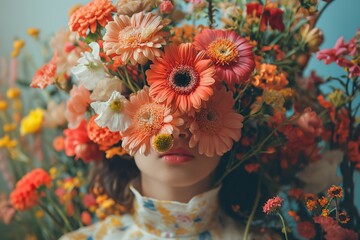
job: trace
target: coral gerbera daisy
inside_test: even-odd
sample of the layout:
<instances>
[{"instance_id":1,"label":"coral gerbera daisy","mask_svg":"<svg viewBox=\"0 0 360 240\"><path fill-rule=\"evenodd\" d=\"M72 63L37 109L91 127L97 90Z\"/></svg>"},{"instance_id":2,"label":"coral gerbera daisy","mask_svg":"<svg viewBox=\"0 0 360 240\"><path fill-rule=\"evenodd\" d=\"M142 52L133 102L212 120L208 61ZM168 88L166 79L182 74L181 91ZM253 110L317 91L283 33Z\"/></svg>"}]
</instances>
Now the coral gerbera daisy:
<instances>
[{"instance_id":1,"label":"coral gerbera daisy","mask_svg":"<svg viewBox=\"0 0 360 240\"><path fill-rule=\"evenodd\" d=\"M255 67L254 56L252 50L252 45L245 39L239 36L233 31L216 30L204 29L200 34L195 37L194 46L199 50L205 50L207 54L215 64L217 76L222 80L231 85L245 81L249 78Z\"/></svg>"},{"instance_id":2,"label":"coral gerbera daisy","mask_svg":"<svg viewBox=\"0 0 360 240\"><path fill-rule=\"evenodd\" d=\"M171 134L178 129L176 128L183 124L183 119L179 117L177 112L173 113L170 107L163 104L157 103L149 96L149 87L144 87L143 89L130 97L130 101L125 103L125 110L132 119L132 123L126 131L122 132L123 138L122 147L129 152L130 155L134 155L138 150L140 154L146 155L149 153L152 142L156 135L161 134Z\"/></svg>"},{"instance_id":3,"label":"coral gerbera daisy","mask_svg":"<svg viewBox=\"0 0 360 240\"><path fill-rule=\"evenodd\" d=\"M159 16L156 16L151 13L140 12L140 13L135 14L130 17L126 15L115 16L113 21L109 22L106 27L106 32L103 38L104 42L104 50L108 56L113 54L117 55L112 60L119 60L126 65L129 61L134 65L137 63L141 64L145 64L149 59L152 60L156 57L160 57L161 52L160 48L167 43L164 38L167 34L163 29L169 22Z\"/></svg>"},{"instance_id":4,"label":"coral gerbera daisy","mask_svg":"<svg viewBox=\"0 0 360 240\"><path fill-rule=\"evenodd\" d=\"M241 129L243 125L243 116L235 112L233 108L234 100L231 92L227 92L223 87L221 90L216 91L210 100L206 103L206 107L202 107L200 111L195 113L193 120L190 123L189 129L192 134L188 145L192 148L198 145L198 149L199 153L211 157L215 155L215 154L221 156L232 148L233 144L233 141L238 141L241 136Z\"/></svg>"},{"instance_id":5,"label":"coral gerbera daisy","mask_svg":"<svg viewBox=\"0 0 360 240\"><path fill-rule=\"evenodd\" d=\"M35 74L30 85L30 87L35 88L39 88L43 89L49 85L54 83L55 82L57 67L56 63L57 61L57 52L55 52L51 60L46 64L41 67Z\"/></svg>"},{"instance_id":6,"label":"coral gerbera daisy","mask_svg":"<svg viewBox=\"0 0 360 240\"><path fill-rule=\"evenodd\" d=\"M215 82L215 68L210 59L207 59L204 51L198 53L190 43L178 45L170 45L165 47L165 52L160 58L154 59L154 62L146 73L148 83L150 86L150 96L155 98L159 102L166 102L167 105L173 104L182 112L188 112L195 108L195 109L199 109L203 101L207 101L212 94L213 96L213 86Z\"/></svg>"},{"instance_id":7,"label":"coral gerbera daisy","mask_svg":"<svg viewBox=\"0 0 360 240\"><path fill-rule=\"evenodd\" d=\"M78 9L72 14L70 18L69 25L70 30L74 32L77 31L80 36L86 37L87 30L90 28L91 33L95 33L97 28L97 23L103 27L107 24L107 22L112 20L112 13L116 12L116 9L109 0L94 0L84 6Z\"/></svg>"}]
</instances>

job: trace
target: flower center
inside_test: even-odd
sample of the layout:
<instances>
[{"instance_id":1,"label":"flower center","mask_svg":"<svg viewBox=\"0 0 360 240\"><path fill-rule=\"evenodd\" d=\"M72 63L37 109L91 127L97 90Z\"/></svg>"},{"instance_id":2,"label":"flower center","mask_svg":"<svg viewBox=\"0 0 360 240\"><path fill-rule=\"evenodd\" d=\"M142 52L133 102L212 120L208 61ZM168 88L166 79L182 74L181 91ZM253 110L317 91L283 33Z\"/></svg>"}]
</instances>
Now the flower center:
<instances>
[{"instance_id":1,"label":"flower center","mask_svg":"<svg viewBox=\"0 0 360 240\"><path fill-rule=\"evenodd\" d=\"M137 46L140 42L141 37L141 29L139 28L135 28L132 26L128 26L123 29L123 30L119 32L118 39L119 39L118 41L120 45L124 46L124 48Z\"/></svg>"},{"instance_id":2,"label":"flower center","mask_svg":"<svg viewBox=\"0 0 360 240\"><path fill-rule=\"evenodd\" d=\"M123 105L120 100L113 100L115 101L111 102L110 107L110 109L114 111L115 112L121 112L123 109Z\"/></svg>"},{"instance_id":3,"label":"flower center","mask_svg":"<svg viewBox=\"0 0 360 240\"><path fill-rule=\"evenodd\" d=\"M239 52L235 44L231 41L227 39L218 39L214 41L208 46L206 51L208 56L217 64L224 65L228 65L232 63L237 61L238 56Z\"/></svg>"},{"instance_id":4,"label":"flower center","mask_svg":"<svg viewBox=\"0 0 360 240\"><path fill-rule=\"evenodd\" d=\"M162 127L163 123L165 107L157 104L155 103L149 103L140 107L135 116L136 124L139 130L140 131L144 134L148 136L156 134Z\"/></svg>"},{"instance_id":5,"label":"flower center","mask_svg":"<svg viewBox=\"0 0 360 240\"><path fill-rule=\"evenodd\" d=\"M219 130L221 127L219 121L219 114L213 109L207 108L209 109L201 109L201 111L197 113L196 114L196 121L198 125L201 130L211 134L216 134Z\"/></svg>"},{"instance_id":6,"label":"flower center","mask_svg":"<svg viewBox=\"0 0 360 240\"><path fill-rule=\"evenodd\" d=\"M169 75L168 79L171 87L176 93L184 95L190 94L198 85L198 80L199 78L197 73L192 67L184 65L180 65L175 68L172 71Z\"/></svg>"},{"instance_id":7,"label":"flower center","mask_svg":"<svg viewBox=\"0 0 360 240\"><path fill-rule=\"evenodd\" d=\"M89 62L86 66L90 69L94 70L100 67L99 66L96 62Z\"/></svg>"},{"instance_id":8,"label":"flower center","mask_svg":"<svg viewBox=\"0 0 360 240\"><path fill-rule=\"evenodd\" d=\"M158 134L154 139L152 145L154 149L158 152L165 152L171 149L173 145L173 139L171 135L169 134Z\"/></svg>"}]
</instances>

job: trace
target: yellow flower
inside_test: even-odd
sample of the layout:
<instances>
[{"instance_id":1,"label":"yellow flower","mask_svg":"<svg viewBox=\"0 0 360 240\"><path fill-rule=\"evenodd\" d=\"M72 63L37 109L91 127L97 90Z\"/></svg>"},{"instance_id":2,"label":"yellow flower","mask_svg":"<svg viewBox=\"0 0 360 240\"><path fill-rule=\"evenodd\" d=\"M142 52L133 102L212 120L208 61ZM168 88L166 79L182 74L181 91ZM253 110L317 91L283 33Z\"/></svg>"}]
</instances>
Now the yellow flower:
<instances>
[{"instance_id":1,"label":"yellow flower","mask_svg":"<svg viewBox=\"0 0 360 240\"><path fill-rule=\"evenodd\" d=\"M49 170L50 175L52 179L56 178L58 171L57 173L57 168L55 167L51 167Z\"/></svg>"},{"instance_id":2,"label":"yellow flower","mask_svg":"<svg viewBox=\"0 0 360 240\"><path fill-rule=\"evenodd\" d=\"M6 93L7 97L7 98L12 99L18 98L19 97L21 92L20 93L20 89L16 87L11 87L13 88L9 88Z\"/></svg>"},{"instance_id":3,"label":"yellow flower","mask_svg":"<svg viewBox=\"0 0 360 240\"><path fill-rule=\"evenodd\" d=\"M325 217L329 215L329 210L327 209L323 209L321 215L321 216L325 216Z\"/></svg>"},{"instance_id":4,"label":"yellow flower","mask_svg":"<svg viewBox=\"0 0 360 240\"><path fill-rule=\"evenodd\" d=\"M17 125L14 123L6 123L5 125L4 123L3 130L5 132L10 132L15 130Z\"/></svg>"},{"instance_id":5,"label":"yellow flower","mask_svg":"<svg viewBox=\"0 0 360 240\"><path fill-rule=\"evenodd\" d=\"M2 100L0 100L0 111L3 111L7 109L8 105L6 101Z\"/></svg>"},{"instance_id":6,"label":"yellow flower","mask_svg":"<svg viewBox=\"0 0 360 240\"><path fill-rule=\"evenodd\" d=\"M45 213L41 210L37 210L35 213L35 216L40 219L43 218L44 214Z\"/></svg>"},{"instance_id":7,"label":"yellow flower","mask_svg":"<svg viewBox=\"0 0 360 240\"><path fill-rule=\"evenodd\" d=\"M44 112L42 109L38 108L31 111L30 111L29 115L23 118L21 122L20 131L20 133L22 136L28 134L35 133L39 131L42 125L44 117Z\"/></svg>"},{"instance_id":8,"label":"yellow flower","mask_svg":"<svg viewBox=\"0 0 360 240\"><path fill-rule=\"evenodd\" d=\"M300 33L303 43L305 44L310 51L311 52L315 52L319 50L319 47L322 43L324 39L323 34L318 28L311 28L309 24L306 24L301 28Z\"/></svg>"},{"instance_id":9,"label":"yellow flower","mask_svg":"<svg viewBox=\"0 0 360 240\"><path fill-rule=\"evenodd\" d=\"M38 39L40 31L38 28L28 28L27 31L27 33L31 36L36 39Z\"/></svg>"},{"instance_id":10,"label":"yellow flower","mask_svg":"<svg viewBox=\"0 0 360 240\"><path fill-rule=\"evenodd\" d=\"M37 240L37 238L35 234L31 233L29 234L27 234L25 238L25 240Z\"/></svg>"},{"instance_id":11,"label":"yellow flower","mask_svg":"<svg viewBox=\"0 0 360 240\"><path fill-rule=\"evenodd\" d=\"M13 50L11 56L14 58L18 56L20 52L21 48L23 48L25 44L25 41L20 39L21 40L15 40L13 43Z\"/></svg>"},{"instance_id":12,"label":"yellow flower","mask_svg":"<svg viewBox=\"0 0 360 240\"><path fill-rule=\"evenodd\" d=\"M116 155L122 156L126 154L126 151L121 147L115 147L111 148L107 150L106 151L106 158L109 159L113 158Z\"/></svg>"},{"instance_id":13,"label":"yellow flower","mask_svg":"<svg viewBox=\"0 0 360 240\"><path fill-rule=\"evenodd\" d=\"M115 203L113 199L108 199L104 201L101 205L102 208L105 209L112 207Z\"/></svg>"},{"instance_id":14,"label":"yellow flower","mask_svg":"<svg viewBox=\"0 0 360 240\"><path fill-rule=\"evenodd\" d=\"M10 135L6 135L2 138L0 138L0 148L3 147L9 148L13 148L17 145L17 141L15 140L11 140L9 136Z\"/></svg>"},{"instance_id":15,"label":"yellow flower","mask_svg":"<svg viewBox=\"0 0 360 240\"><path fill-rule=\"evenodd\" d=\"M336 90L329 94L328 97L328 98L330 102L334 107L338 107L346 103L347 99L343 92L339 89L336 89Z\"/></svg>"}]
</instances>

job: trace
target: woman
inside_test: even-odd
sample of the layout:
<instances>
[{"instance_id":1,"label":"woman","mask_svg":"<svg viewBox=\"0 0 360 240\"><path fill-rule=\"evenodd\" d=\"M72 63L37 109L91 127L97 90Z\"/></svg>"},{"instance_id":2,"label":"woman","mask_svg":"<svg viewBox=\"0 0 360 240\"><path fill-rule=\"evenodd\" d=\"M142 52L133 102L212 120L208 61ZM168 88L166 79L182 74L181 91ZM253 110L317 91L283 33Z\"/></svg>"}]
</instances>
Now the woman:
<instances>
[{"instance_id":1,"label":"woman","mask_svg":"<svg viewBox=\"0 0 360 240\"><path fill-rule=\"evenodd\" d=\"M224 180L223 185L215 185L223 171L229 155L208 157L204 155L200 155L196 149L188 147L190 134L187 129L182 129L178 135L174 137L173 148L163 153L159 153L153 150L146 156L136 152L134 160L124 159L112 159L108 161L104 161L94 169L92 185L100 186L107 193L119 202L125 204L128 213L120 216L110 216L103 221L63 236L60 240L73 239L242 239L244 232L244 224L234 221L230 216L240 219L240 215L232 210L232 206L239 205L243 213L248 213L254 198L257 182L255 177L239 169Z\"/></svg>"}]
</instances>

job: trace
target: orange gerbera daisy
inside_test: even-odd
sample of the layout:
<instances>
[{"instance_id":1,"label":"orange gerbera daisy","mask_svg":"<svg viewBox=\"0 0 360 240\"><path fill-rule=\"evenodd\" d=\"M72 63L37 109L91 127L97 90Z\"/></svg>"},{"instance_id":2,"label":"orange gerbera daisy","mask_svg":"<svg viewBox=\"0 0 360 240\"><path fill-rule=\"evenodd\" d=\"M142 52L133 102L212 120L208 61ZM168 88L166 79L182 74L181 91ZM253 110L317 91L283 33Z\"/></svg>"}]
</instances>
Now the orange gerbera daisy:
<instances>
[{"instance_id":1,"label":"orange gerbera daisy","mask_svg":"<svg viewBox=\"0 0 360 240\"><path fill-rule=\"evenodd\" d=\"M199 50L205 50L207 54L216 65L216 72L218 77L230 85L248 80L255 67L255 62L251 44L245 39L236 34L234 31L204 29L200 34L195 37L194 46Z\"/></svg>"},{"instance_id":2,"label":"orange gerbera daisy","mask_svg":"<svg viewBox=\"0 0 360 240\"><path fill-rule=\"evenodd\" d=\"M103 38L104 42L104 50L108 56L113 54L117 55L112 60L119 60L125 64L129 62L134 65L137 63L141 64L145 64L149 59L152 60L156 57L160 56L161 52L160 48L167 43L164 38L167 34L163 29L169 22L166 20L162 20L161 16L156 16L151 13L140 12L140 13L135 14L130 17L126 15L115 16L113 21L109 22L106 28L106 32Z\"/></svg>"},{"instance_id":3,"label":"orange gerbera daisy","mask_svg":"<svg viewBox=\"0 0 360 240\"><path fill-rule=\"evenodd\" d=\"M130 101L124 104L125 110L132 120L132 123L129 128L122 133L123 138L122 147L133 156L138 150L142 154L146 155L149 153L152 141L156 135L161 133L172 134L174 130L177 131L177 127L183 124L183 120L179 117L178 113L172 113L171 109L163 104L156 103L149 95L149 87L145 87L135 95L130 96Z\"/></svg>"},{"instance_id":4,"label":"orange gerbera daisy","mask_svg":"<svg viewBox=\"0 0 360 240\"><path fill-rule=\"evenodd\" d=\"M74 32L77 31L80 36L86 37L87 30L90 28L91 33L95 33L97 28L97 23L103 27L107 24L107 22L112 20L112 13L116 12L116 9L109 0L94 0L83 7L78 9L72 14L70 18L69 25L70 30Z\"/></svg>"},{"instance_id":5,"label":"orange gerbera daisy","mask_svg":"<svg viewBox=\"0 0 360 240\"><path fill-rule=\"evenodd\" d=\"M165 47L165 52L160 58L154 59L154 63L150 67L150 69L146 72L147 80L150 86L150 96L155 98L159 102L166 102L167 105L174 104L176 108L183 112L188 112L195 108L198 109L201 107L202 101L207 101L212 94L213 96L213 86L215 82L214 76L215 74L215 68L212 64L211 60L207 59L204 51L198 53L190 43L178 45L170 45Z\"/></svg>"},{"instance_id":6,"label":"orange gerbera daisy","mask_svg":"<svg viewBox=\"0 0 360 240\"><path fill-rule=\"evenodd\" d=\"M206 107L202 107L200 111L195 113L194 120L190 123L190 127L189 129L192 134L188 145L192 148L198 145L199 153L211 157L215 155L215 154L221 156L232 148L233 144L233 140L238 141L241 136L241 129L243 126L244 117L233 110L234 100L231 92L227 92L223 87L221 90L216 91L213 97L206 103Z\"/></svg>"}]
</instances>

